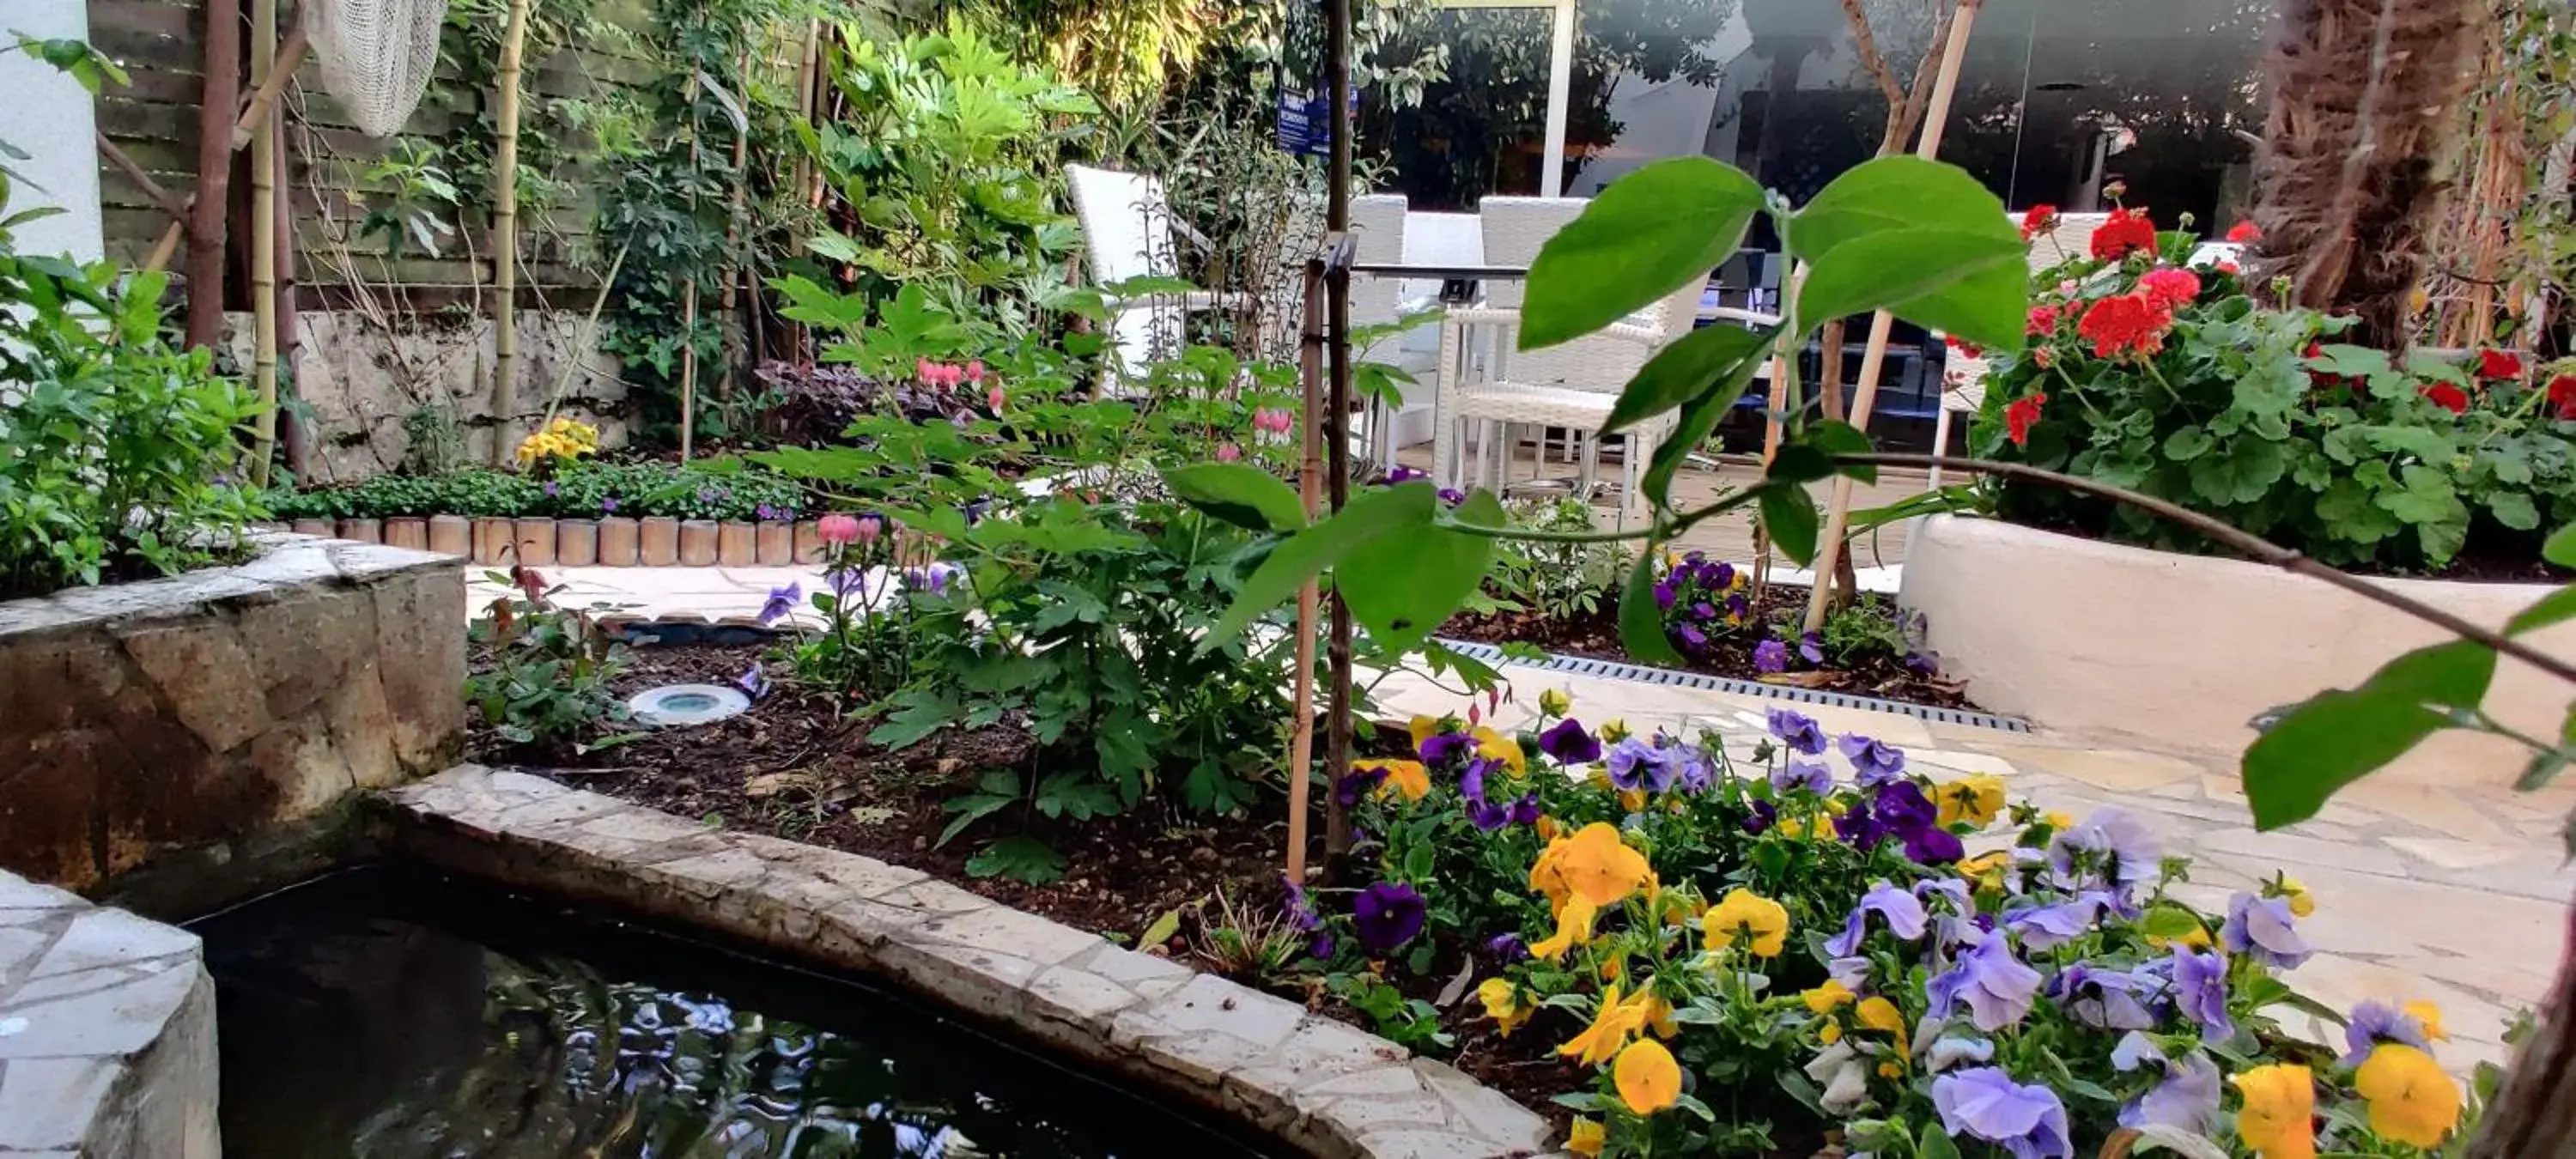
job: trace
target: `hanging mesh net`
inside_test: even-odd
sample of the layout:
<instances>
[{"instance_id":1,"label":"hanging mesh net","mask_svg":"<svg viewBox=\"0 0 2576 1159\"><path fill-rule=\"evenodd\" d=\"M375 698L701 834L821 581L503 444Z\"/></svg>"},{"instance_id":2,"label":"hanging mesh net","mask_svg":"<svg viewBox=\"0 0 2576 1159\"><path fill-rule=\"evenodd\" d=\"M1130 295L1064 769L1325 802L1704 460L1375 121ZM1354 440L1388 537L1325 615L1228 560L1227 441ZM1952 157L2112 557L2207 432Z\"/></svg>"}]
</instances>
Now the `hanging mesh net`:
<instances>
[{"instance_id":1,"label":"hanging mesh net","mask_svg":"<svg viewBox=\"0 0 2576 1159\"><path fill-rule=\"evenodd\" d=\"M325 88L346 111L356 128L373 137L387 137L398 131L421 99L437 63L440 35L448 0L304 0L304 19Z\"/></svg>"}]
</instances>

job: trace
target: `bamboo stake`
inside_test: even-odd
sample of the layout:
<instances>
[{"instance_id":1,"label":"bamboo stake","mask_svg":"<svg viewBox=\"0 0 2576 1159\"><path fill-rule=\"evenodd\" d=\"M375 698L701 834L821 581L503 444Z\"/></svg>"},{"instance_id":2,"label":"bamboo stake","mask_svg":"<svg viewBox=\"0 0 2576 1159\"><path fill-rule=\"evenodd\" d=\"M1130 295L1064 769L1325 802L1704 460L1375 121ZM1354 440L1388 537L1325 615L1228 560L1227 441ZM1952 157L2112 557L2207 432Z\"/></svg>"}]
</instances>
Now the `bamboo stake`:
<instances>
[{"instance_id":1,"label":"bamboo stake","mask_svg":"<svg viewBox=\"0 0 2576 1159\"><path fill-rule=\"evenodd\" d=\"M273 176L276 192L273 199L274 325L279 365L292 371L300 345L300 316L296 299L299 285L296 242L293 227L294 213L292 176L286 143L284 118L273 119L266 125L274 161ZM309 470L311 449L305 426L291 408L280 407L276 412L280 449L291 475L298 481L306 479Z\"/></svg>"},{"instance_id":2,"label":"bamboo stake","mask_svg":"<svg viewBox=\"0 0 2576 1159\"><path fill-rule=\"evenodd\" d=\"M240 89L240 0L207 0L204 9L205 48L196 198L189 229L190 245L186 269L189 290L185 334L188 347L211 348L221 339L229 182L233 155L222 132L225 112L235 107ZM173 222L156 254L166 264L166 251L175 250L179 225Z\"/></svg>"},{"instance_id":3,"label":"bamboo stake","mask_svg":"<svg viewBox=\"0 0 2576 1159\"><path fill-rule=\"evenodd\" d=\"M684 303L679 402L680 461L687 464L693 456L695 382L697 367L694 332L698 311L698 287L694 273L684 281ZM696 127L697 115L695 103L701 73L694 68L684 88L684 103L688 105L689 164L693 173L700 159L699 136ZM691 196L691 213L696 212L694 190Z\"/></svg>"},{"instance_id":4,"label":"bamboo stake","mask_svg":"<svg viewBox=\"0 0 2576 1159\"><path fill-rule=\"evenodd\" d=\"M1314 732L1314 676L1319 596L1318 584L1310 577L1299 589L1293 706L1295 724L1290 762L1289 817L1286 870L1289 881L1302 885L1306 879ZM1321 262L1310 260L1305 277L1300 361L1302 394L1300 490L1301 505L1310 523L1320 512L1322 481L1318 431L1323 401L1322 352L1325 338L1321 310L1323 291Z\"/></svg>"},{"instance_id":5,"label":"bamboo stake","mask_svg":"<svg viewBox=\"0 0 2576 1159\"><path fill-rule=\"evenodd\" d=\"M726 249L727 255L725 299L731 302L744 342L748 345L753 324L749 271L729 260L737 253L738 229L748 218L747 199L748 182L746 168L749 126L747 106L746 119L738 125L731 157L734 183L732 210L726 227ZM747 49L739 55L735 86L748 99L751 56ZM719 398L730 399L733 379L733 366L729 363L717 386Z\"/></svg>"},{"instance_id":6,"label":"bamboo stake","mask_svg":"<svg viewBox=\"0 0 2576 1159\"><path fill-rule=\"evenodd\" d=\"M518 338L515 314L517 238L516 178L524 46L532 0L513 0L504 36L498 75L497 127L494 169L494 205L491 248L494 264L495 374L492 405L497 426L493 452L495 463L506 464L515 456Z\"/></svg>"},{"instance_id":7,"label":"bamboo stake","mask_svg":"<svg viewBox=\"0 0 2576 1159\"><path fill-rule=\"evenodd\" d=\"M1916 156L1928 160L1937 158L1967 45L1982 0L1960 0L1942 50L1940 70L1931 95ZM1803 630L1820 631L1831 602L1832 582L1848 527L1853 488L1851 476L1838 474L1834 480L1824 531L1817 544L1817 556L1811 568L1811 591ZM1854 427L1866 431L1894 321L1890 310L1875 311L1849 419Z\"/></svg>"},{"instance_id":8,"label":"bamboo stake","mask_svg":"<svg viewBox=\"0 0 2576 1159\"><path fill-rule=\"evenodd\" d=\"M259 402L254 421L251 479L257 487L267 487L277 434L278 384L276 171L278 163L276 133L263 131L253 135L250 164L252 181L251 248L254 325L254 388ZM277 43L277 0L254 0L251 52L251 80L254 86L265 86L275 68Z\"/></svg>"}]
</instances>

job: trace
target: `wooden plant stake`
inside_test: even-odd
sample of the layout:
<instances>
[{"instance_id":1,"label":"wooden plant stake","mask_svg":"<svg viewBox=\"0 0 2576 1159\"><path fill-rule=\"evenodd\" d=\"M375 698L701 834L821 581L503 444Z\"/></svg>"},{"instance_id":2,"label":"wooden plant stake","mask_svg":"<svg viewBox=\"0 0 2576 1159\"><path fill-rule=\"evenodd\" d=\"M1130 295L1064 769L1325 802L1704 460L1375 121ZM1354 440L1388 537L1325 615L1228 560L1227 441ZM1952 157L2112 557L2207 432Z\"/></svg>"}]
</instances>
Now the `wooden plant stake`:
<instances>
[{"instance_id":1,"label":"wooden plant stake","mask_svg":"<svg viewBox=\"0 0 2576 1159\"><path fill-rule=\"evenodd\" d=\"M253 442L250 472L253 485L266 488L275 451L278 417L277 233L276 176L279 162L276 132L262 131L253 136L251 152L251 251L254 324L254 388L258 401L253 423ZM265 87L276 64L277 36L277 0L254 0L250 79L255 87Z\"/></svg>"},{"instance_id":2,"label":"wooden plant stake","mask_svg":"<svg viewBox=\"0 0 2576 1159\"><path fill-rule=\"evenodd\" d=\"M515 314L517 235L516 177L524 45L532 0L513 0L503 41L497 83L498 90L496 148L494 166L494 208L491 246L495 265L495 375L493 405L497 426L494 449L495 462L507 465L515 456L516 440L518 338Z\"/></svg>"},{"instance_id":3,"label":"wooden plant stake","mask_svg":"<svg viewBox=\"0 0 2576 1159\"><path fill-rule=\"evenodd\" d=\"M1289 808L1286 866L1288 881L1301 885L1306 881L1313 766L1314 716L1314 675L1319 598L1318 583L1311 576L1298 590L1293 707L1294 721L1288 786ZM1319 456L1319 430L1323 399L1322 262L1311 259L1305 272L1300 364L1302 393L1299 489L1302 508L1310 523L1320 512L1323 469Z\"/></svg>"}]
</instances>

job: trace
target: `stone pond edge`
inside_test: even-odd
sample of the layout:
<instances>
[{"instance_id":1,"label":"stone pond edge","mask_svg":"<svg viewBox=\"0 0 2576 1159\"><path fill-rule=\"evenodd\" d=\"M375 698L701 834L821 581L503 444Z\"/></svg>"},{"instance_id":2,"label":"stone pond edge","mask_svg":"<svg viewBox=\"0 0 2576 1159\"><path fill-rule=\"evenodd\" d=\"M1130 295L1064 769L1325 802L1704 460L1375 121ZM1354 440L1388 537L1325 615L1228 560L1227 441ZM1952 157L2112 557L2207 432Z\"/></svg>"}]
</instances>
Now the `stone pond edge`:
<instances>
[{"instance_id":1,"label":"stone pond edge","mask_svg":"<svg viewBox=\"0 0 2576 1159\"><path fill-rule=\"evenodd\" d=\"M465 765L389 793L394 848L435 865L716 931L887 981L968 1017L1005 1028L1073 1062L1101 1066L1164 1097L1217 1111L1324 1159L1506 1159L1548 1152L1552 1132L1542 1117L1447 1065L1285 1000L994 902L905 866L757 834L726 831L527 773Z\"/></svg>"}]
</instances>

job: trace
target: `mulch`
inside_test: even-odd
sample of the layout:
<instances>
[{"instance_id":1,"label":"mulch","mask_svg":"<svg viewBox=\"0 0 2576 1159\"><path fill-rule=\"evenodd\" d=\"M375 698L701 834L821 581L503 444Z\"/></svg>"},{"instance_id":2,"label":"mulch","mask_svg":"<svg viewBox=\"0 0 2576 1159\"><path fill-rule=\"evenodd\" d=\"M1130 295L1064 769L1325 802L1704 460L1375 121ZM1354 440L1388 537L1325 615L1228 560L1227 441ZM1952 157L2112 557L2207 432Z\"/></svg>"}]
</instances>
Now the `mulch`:
<instances>
[{"instance_id":1,"label":"mulch","mask_svg":"<svg viewBox=\"0 0 2576 1159\"><path fill-rule=\"evenodd\" d=\"M921 870L995 901L1216 973L1229 972L1199 955L1223 893L1237 909L1266 917L1282 911L1285 821L1276 798L1265 803L1269 816L1218 818L1148 804L1118 816L1074 823L1015 808L985 819L944 847L937 840L953 815L941 808L993 769L1027 770L1048 757L1015 723L940 734L909 750L890 752L865 740L868 724L850 719L831 698L795 690L773 664L773 691L740 716L696 728L656 732L598 751L508 745L478 722L469 744L482 762L523 767L580 787L708 823L850 852ZM1502 1040L1470 994L1444 1011L1443 1022L1458 1039L1452 1065L1563 1125L1571 1114L1548 1100L1587 1083L1590 1075L1552 1055L1546 1027ZM761 647L692 646L637 647L615 690L621 697L672 683L731 683L762 657ZM1040 837L1065 856L1064 878L1044 885L972 876L965 863L985 840L1017 832ZM1367 1028L1369 1020L1319 991L1269 987L1326 1015ZM1459 968L1453 959L1423 978L1391 975L1409 994L1431 1000ZM1161 920L1177 913L1176 932L1155 946L1135 943ZM1262 986L1263 980L1234 973L1235 981Z\"/></svg>"},{"instance_id":2,"label":"mulch","mask_svg":"<svg viewBox=\"0 0 2576 1159\"><path fill-rule=\"evenodd\" d=\"M1909 668L1899 656L1875 656L1849 669L1815 669L1768 676L1755 669L1751 654L1753 639L1749 634L1699 656L1685 656L1685 669L1714 676L1837 692L1942 708L1978 711L1959 683ZM1593 615L1561 620L1527 612L1504 612L1482 615L1461 614L1444 624L1439 634L1454 639L1492 643L1522 641L1558 654L1635 663L1620 641L1617 598L1613 593ZM1803 614L1810 588L1774 584L1755 601L1755 620L1768 621L1782 615ZM1892 606L1885 608L1891 619L1897 614Z\"/></svg>"}]
</instances>

